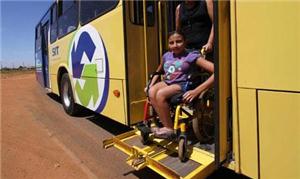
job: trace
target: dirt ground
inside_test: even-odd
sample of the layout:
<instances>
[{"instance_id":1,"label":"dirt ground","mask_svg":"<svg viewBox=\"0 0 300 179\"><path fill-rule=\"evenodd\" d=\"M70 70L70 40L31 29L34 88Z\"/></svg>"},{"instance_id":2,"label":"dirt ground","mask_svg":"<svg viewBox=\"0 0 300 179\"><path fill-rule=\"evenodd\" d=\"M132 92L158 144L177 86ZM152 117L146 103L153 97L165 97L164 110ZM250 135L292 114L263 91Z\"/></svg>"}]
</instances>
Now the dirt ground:
<instances>
[{"instance_id":1,"label":"dirt ground","mask_svg":"<svg viewBox=\"0 0 300 179\"><path fill-rule=\"evenodd\" d=\"M35 82L33 73L30 74L15 74L2 76L1 81L2 88L1 95L2 109L1 118L1 127L2 131L1 136L1 150L2 178L41 178L45 177L54 178L71 178L75 177L82 178L87 178L87 175L66 152L61 146L60 142L37 120L36 115L30 109L39 101L35 92L38 89Z\"/></svg>"},{"instance_id":2,"label":"dirt ground","mask_svg":"<svg viewBox=\"0 0 300 179\"><path fill-rule=\"evenodd\" d=\"M77 117L70 117L64 112L57 96L53 95L47 95L43 89L38 84L33 73L24 74L1 75L1 178L5 179L28 178L76 178L80 179L87 178L156 178L160 176L149 170L144 170L140 172L133 171L133 169L125 163L126 156L114 149L106 150L102 148L102 140L130 129L115 123L99 115L87 111L83 116Z\"/></svg>"}]
</instances>

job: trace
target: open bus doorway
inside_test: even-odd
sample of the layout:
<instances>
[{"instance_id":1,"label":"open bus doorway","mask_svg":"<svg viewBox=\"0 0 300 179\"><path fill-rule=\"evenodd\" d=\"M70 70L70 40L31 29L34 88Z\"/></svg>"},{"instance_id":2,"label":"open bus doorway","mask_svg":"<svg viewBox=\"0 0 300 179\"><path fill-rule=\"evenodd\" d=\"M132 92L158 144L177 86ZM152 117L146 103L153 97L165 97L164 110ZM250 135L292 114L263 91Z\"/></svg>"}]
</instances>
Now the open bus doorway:
<instances>
[{"instance_id":1,"label":"open bus doorway","mask_svg":"<svg viewBox=\"0 0 300 179\"><path fill-rule=\"evenodd\" d=\"M43 24L41 29L42 31L42 63L42 68L44 83L45 88L49 88L50 87L49 80L49 72L48 68L49 64L48 51L48 35L49 25L48 21L44 24Z\"/></svg>"},{"instance_id":2,"label":"open bus doorway","mask_svg":"<svg viewBox=\"0 0 300 179\"><path fill-rule=\"evenodd\" d=\"M49 75L49 59L48 48L49 40L48 42L49 28L49 13L48 11L37 26L36 29L35 48L35 58L36 74L38 82L44 87L46 88L50 88Z\"/></svg>"},{"instance_id":3,"label":"open bus doorway","mask_svg":"<svg viewBox=\"0 0 300 179\"><path fill-rule=\"evenodd\" d=\"M212 138L208 143L203 142L199 142L199 139L189 138L193 135L187 136L187 145L182 145L180 135L178 140L163 140L155 138L151 133L148 137L138 126L137 129L103 141L104 147L114 146L122 150L130 156L127 161L131 165L138 170L146 166L154 170L166 178L203 178L227 161L227 155L229 150L228 143L228 121L230 110L230 56L229 15L229 3L214 2L214 14L215 34L216 34L214 50L215 81L213 90L214 96L213 102L203 102L202 105L213 106L212 111L208 115L213 127L211 132ZM144 87L149 74L154 71L158 64L160 56L168 50L168 33L175 30L175 17L176 7L181 2L165 1L156 1L155 3L146 1L138 2L132 1L126 3L126 39L127 65L129 73L129 84L127 88L129 91L130 114L128 117L130 121L130 125L135 124L133 118L132 114L137 115L139 111L143 116L143 105L145 101ZM191 110L187 109L186 111L190 112L187 118L175 114L174 121L185 120L190 124L191 119L195 118L197 111L202 121L203 119L203 111L199 111L201 106L192 106ZM131 101L131 97L130 93L136 95L140 92L144 100L136 101ZM129 68L137 65L136 62L143 66L139 70L139 76L133 74L137 72L135 68L131 70ZM142 47L138 54L133 52L137 47ZM186 132L193 133L193 128L189 127ZM138 81L142 83L141 88L137 89ZM147 22L141 26L138 26L138 22ZM136 23L132 23L132 20L141 20ZM137 12L138 6L143 11ZM146 20L142 18L147 13ZM150 138L150 143L144 140ZM140 101L140 108L136 103ZM174 124L174 128L177 134L177 129ZM183 168L184 172L178 169ZM135 105L135 109L131 108ZM139 119L143 119L142 115Z\"/></svg>"}]
</instances>

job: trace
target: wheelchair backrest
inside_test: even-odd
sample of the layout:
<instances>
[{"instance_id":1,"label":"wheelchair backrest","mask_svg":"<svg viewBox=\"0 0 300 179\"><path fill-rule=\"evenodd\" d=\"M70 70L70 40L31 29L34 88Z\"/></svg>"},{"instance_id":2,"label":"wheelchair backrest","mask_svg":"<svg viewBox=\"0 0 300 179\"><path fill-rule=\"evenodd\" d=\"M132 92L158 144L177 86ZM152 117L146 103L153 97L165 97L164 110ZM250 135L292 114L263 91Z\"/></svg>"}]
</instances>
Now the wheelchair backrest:
<instances>
[{"instance_id":1,"label":"wheelchair backrest","mask_svg":"<svg viewBox=\"0 0 300 179\"><path fill-rule=\"evenodd\" d=\"M209 73L205 71L201 68L200 68L195 64L193 64L191 68L190 72L188 76L188 81L187 90L191 90L195 88L208 79L210 75Z\"/></svg>"}]
</instances>

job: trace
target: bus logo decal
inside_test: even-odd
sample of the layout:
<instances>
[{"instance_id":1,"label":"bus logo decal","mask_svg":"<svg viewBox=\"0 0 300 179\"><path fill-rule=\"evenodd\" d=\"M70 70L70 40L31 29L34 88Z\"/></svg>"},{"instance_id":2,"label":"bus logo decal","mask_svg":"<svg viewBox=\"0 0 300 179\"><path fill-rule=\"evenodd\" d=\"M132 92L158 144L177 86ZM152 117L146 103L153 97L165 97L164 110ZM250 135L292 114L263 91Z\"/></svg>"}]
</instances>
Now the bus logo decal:
<instances>
[{"instance_id":1,"label":"bus logo decal","mask_svg":"<svg viewBox=\"0 0 300 179\"><path fill-rule=\"evenodd\" d=\"M90 36L87 32L82 32L77 43L78 44L75 50L75 46L77 45L73 45L72 52L71 51L72 60L73 76L76 78L80 78L81 76L84 64L87 64L92 61L93 56L96 48L93 41ZM82 60L85 60L88 59L88 61L87 63L83 62L82 64ZM85 53L87 58L83 58L83 56Z\"/></svg>"},{"instance_id":2,"label":"bus logo decal","mask_svg":"<svg viewBox=\"0 0 300 179\"><path fill-rule=\"evenodd\" d=\"M105 47L103 42L98 32L94 27L90 25L86 25L77 31L72 42L69 54L69 67L72 72L73 76L74 91L76 100L76 102L94 111L101 112L104 108L106 104L108 96L109 82L109 67L107 55Z\"/></svg>"}]
</instances>

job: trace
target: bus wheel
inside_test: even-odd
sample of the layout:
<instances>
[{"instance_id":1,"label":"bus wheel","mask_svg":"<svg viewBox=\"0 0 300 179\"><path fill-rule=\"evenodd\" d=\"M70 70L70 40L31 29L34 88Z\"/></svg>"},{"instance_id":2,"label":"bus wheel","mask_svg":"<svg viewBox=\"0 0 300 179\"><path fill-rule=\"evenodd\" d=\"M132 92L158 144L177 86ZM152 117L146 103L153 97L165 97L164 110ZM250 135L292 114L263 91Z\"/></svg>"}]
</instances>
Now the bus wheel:
<instances>
[{"instance_id":1,"label":"bus wheel","mask_svg":"<svg viewBox=\"0 0 300 179\"><path fill-rule=\"evenodd\" d=\"M78 111L78 107L75 103L75 102L71 85L69 77L67 73L64 73L62 76L60 83L60 95L62 104L64 109L66 113L72 116L74 116Z\"/></svg>"}]
</instances>

